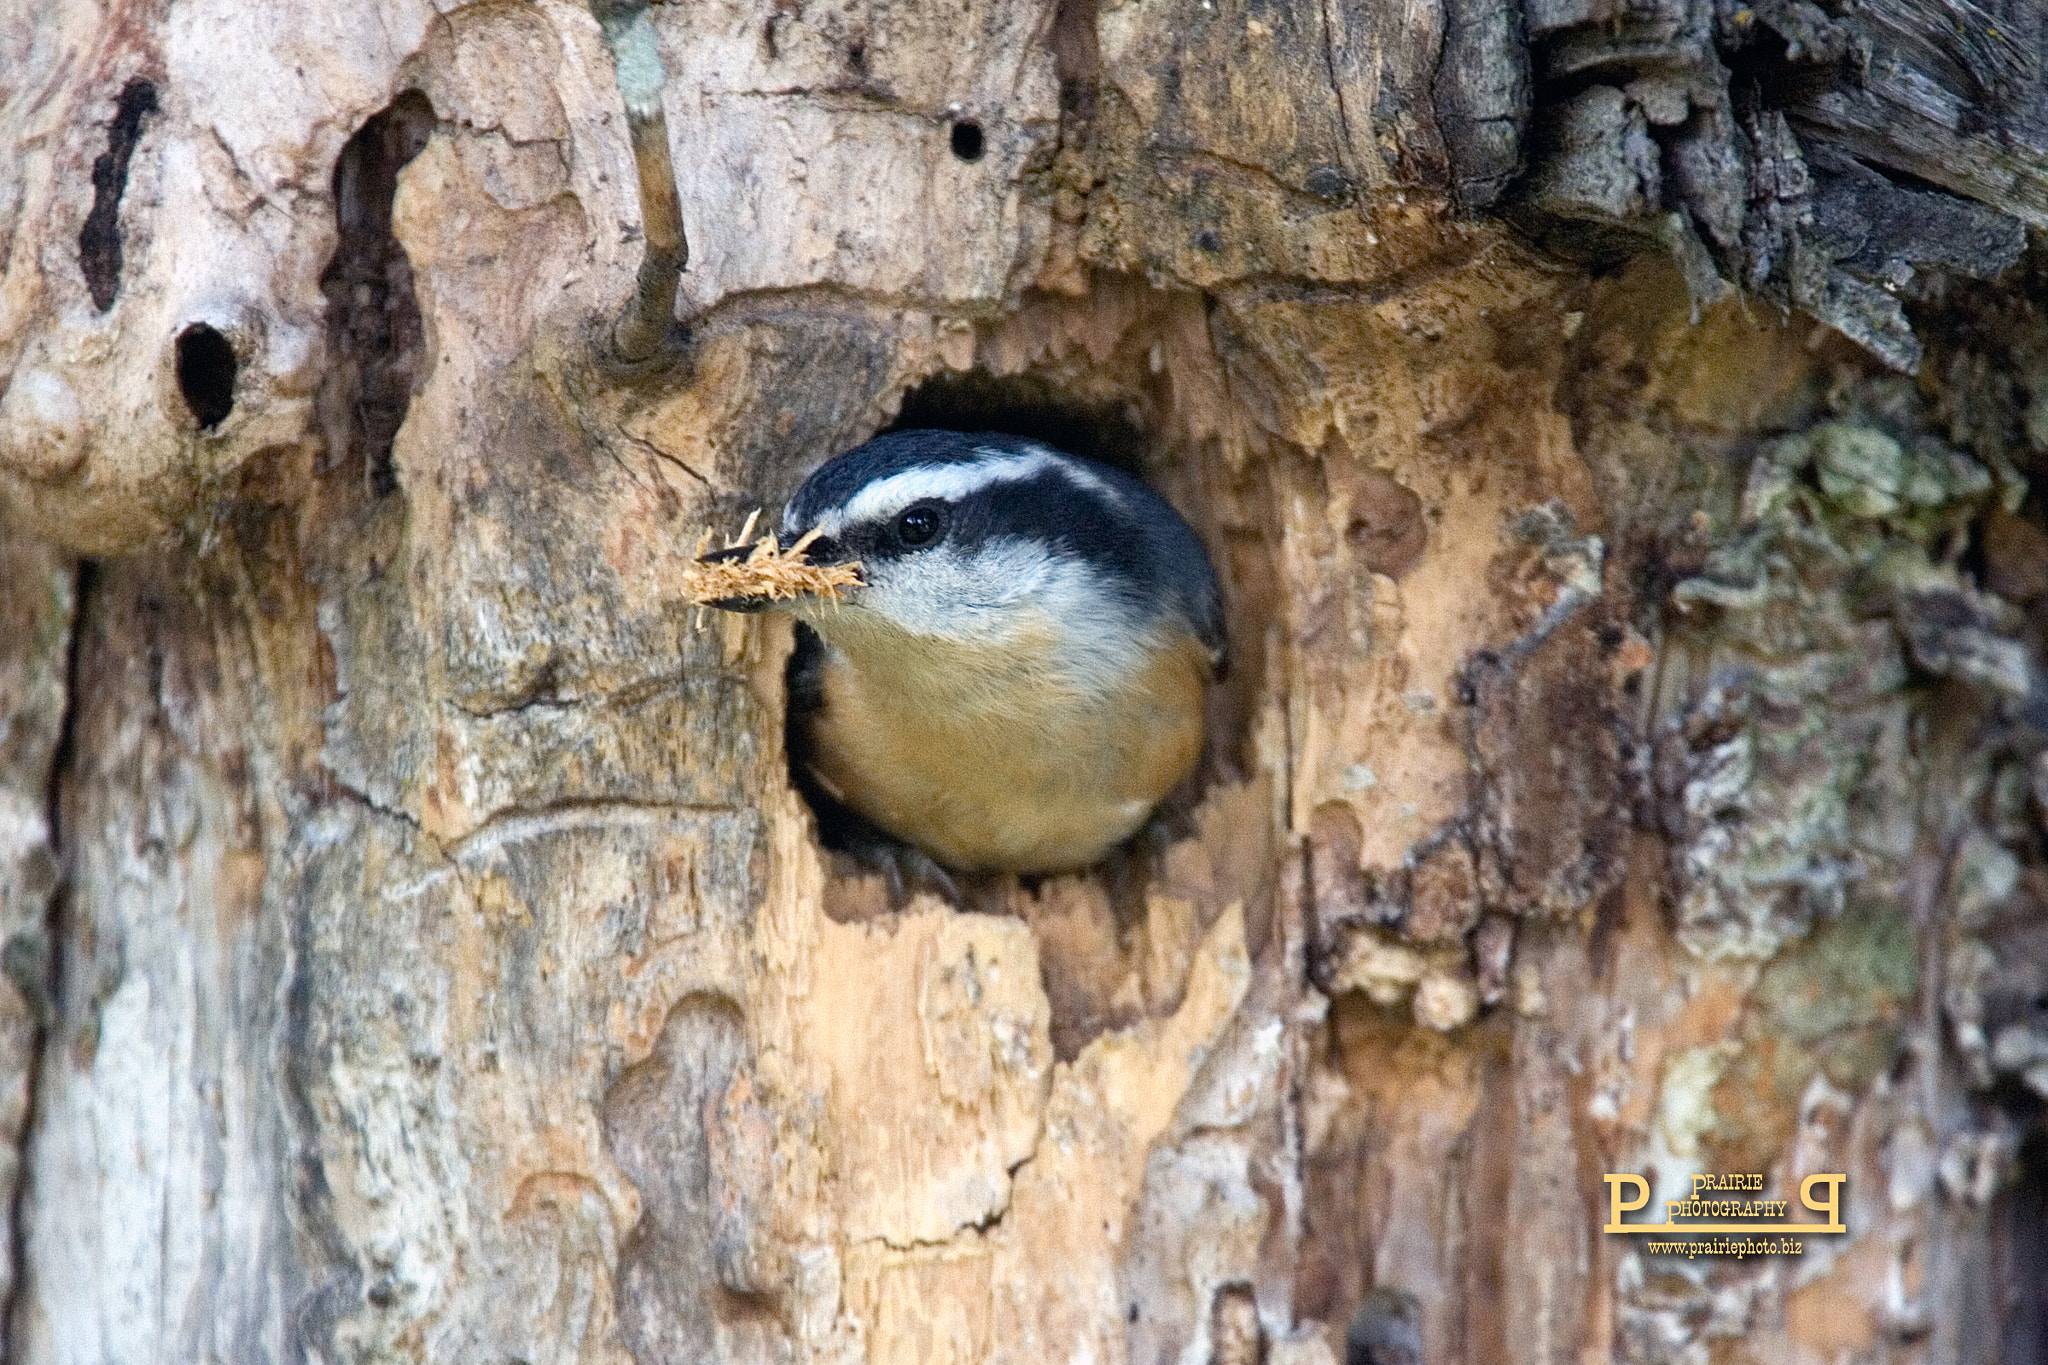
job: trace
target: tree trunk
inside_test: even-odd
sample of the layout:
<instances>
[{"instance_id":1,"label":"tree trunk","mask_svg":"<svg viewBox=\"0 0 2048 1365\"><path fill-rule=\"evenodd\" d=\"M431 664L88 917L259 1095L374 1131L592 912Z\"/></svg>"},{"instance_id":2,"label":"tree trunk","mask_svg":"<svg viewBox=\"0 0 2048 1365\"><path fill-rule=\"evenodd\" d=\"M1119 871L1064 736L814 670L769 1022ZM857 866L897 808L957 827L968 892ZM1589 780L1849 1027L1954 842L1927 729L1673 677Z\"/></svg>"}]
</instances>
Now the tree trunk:
<instances>
[{"instance_id":1,"label":"tree trunk","mask_svg":"<svg viewBox=\"0 0 2048 1365\"><path fill-rule=\"evenodd\" d=\"M2028 484L2048 471L2048 19L2037 4L1502 0L1316 6L1245 0L705 0L691 5L16 3L0 20L0 1208L9 1360L1160 1362L2048 1362L2048 502ZM1199 804L1134 884L1091 873L893 906L881 881L821 845L782 757L784 631L764 619L696 621L677 585L701 535L778 504L816 463L892 425L1021 431L1141 472L1197 526L1224 580L1232 649ZM1705 1174L1754 1174L1796 1210L1805 1176L1838 1172L1846 1229L1779 1256L1672 1255L1608 1231L1608 1172L1642 1175L1659 1209Z\"/></svg>"}]
</instances>

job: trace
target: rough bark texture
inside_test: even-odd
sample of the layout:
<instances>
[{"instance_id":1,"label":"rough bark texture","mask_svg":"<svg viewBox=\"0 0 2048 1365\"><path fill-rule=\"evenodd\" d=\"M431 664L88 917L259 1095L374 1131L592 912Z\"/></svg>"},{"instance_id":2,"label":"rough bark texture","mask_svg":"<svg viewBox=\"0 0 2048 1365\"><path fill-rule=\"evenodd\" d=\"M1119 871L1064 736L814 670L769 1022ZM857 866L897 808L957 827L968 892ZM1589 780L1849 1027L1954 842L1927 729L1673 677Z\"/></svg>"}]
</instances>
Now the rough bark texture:
<instances>
[{"instance_id":1,"label":"rough bark texture","mask_svg":"<svg viewBox=\"0 0 2048 1365\"><path fill-rule=\"evenodd\" d=\"M2048 130L2040 8L1932 0L1767 5L1189 0L712 0L692 5L54 3L0 11L0 1208L7 1358L24 1361L1589 1362L2048 1362L2048 518ZM1133 467L1187 512L1219 563L1233 640L1204 792L1174 843L1138 873L977 886L968 909L888 896L817 837L782 765L781 632L757 620L694 624L675 587L698 534L780 501L816 463L892 423L1016 429ZM1845 1173L1849 1231L1794 1258L1673 1260L1601 1231L1604 1171L1645 1171L1663 1199L1699 1172ZM619 360L615 327L640 285L647 128L663 128L689 246L673 330L648 360ZM639 91L649 25L666 79L649 108Z\"/></svg>"}]
</instances>

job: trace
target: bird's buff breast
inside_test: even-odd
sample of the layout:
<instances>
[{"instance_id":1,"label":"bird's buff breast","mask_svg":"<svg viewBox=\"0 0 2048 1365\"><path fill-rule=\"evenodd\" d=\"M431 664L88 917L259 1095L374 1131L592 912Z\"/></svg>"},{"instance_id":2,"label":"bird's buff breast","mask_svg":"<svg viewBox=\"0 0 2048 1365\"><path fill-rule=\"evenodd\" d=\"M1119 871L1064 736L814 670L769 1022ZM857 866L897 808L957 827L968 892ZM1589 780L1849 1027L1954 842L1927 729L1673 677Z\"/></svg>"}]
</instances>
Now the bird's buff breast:
<instances>
[{"instance_id":1,"label":"bird's buff breast","mask_svg":"<svg viewBox=\"0 0 2048 1365\"><path fill-rule=\"evenodd\" d=\"M1207 651L1185 636L1156 649L1124 686L1108 696L1088 697L1052 683L1009 651L1000 656L970 646L919 641L915 647L828 650L820 677L822 705L811 721L811 771L829 793L886 832L918 846L957 871L1060 872L1091 866L1134 832L1164 796L1191 772L1200 754Z\"/></svg>"}]
</instances>

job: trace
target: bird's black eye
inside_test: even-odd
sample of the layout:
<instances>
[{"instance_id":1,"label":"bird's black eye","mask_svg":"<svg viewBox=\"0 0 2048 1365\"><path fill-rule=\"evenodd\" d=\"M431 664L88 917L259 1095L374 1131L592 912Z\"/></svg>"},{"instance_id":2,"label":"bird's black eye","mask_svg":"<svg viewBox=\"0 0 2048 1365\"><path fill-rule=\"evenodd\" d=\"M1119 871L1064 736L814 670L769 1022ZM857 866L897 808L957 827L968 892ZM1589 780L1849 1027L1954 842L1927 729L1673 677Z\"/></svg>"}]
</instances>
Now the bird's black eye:
<instances>
[{"instance_id":1,"label":"bird's black eye","mask_svg":"<svg viewBox=\"0 0 2048 1365\"><path fill-rule=\"evenodd\" d=\"M895 525L896 538L906 547L914 548L926 545L938 538L944 528L944 513L939 507L928 504L920 504L907 509L898 516Z\"/></svg>"}]
</instances>

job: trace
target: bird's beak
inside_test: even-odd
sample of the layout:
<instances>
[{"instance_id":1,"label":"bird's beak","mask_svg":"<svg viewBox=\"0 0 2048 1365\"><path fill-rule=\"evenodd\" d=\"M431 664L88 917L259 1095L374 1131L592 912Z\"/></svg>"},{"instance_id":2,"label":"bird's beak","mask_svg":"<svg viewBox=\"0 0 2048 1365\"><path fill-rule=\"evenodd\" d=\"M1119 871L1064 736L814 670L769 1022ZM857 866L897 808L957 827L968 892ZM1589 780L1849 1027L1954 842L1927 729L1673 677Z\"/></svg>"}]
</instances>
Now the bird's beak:
<instances>
[{"instance_id":1,"label":"bird's beak","mask_svg":"<svg viewBox=\"0 0 2048 1365\"><path fill-rule=\"evenodd\" d=\"M770 603L769 597L748 595L716 598L702 604L719 609L737 612L758 612L767 608ZM744 562L755 548L749 543L713 550L699 557L697 563L705 565Z\"/></svg>"},{"instance_id":2,"label":"bird's beak","mask_svg":"<svg viewBox=\"0 0 2048 1365\"><path fill-rule=\"evenodd\" d=\"M715 549L699 557L697 564L744 566L748 571L734 576L746 581L750 590L710 599L701 604L733 612L756 613L796 599L824 595L836 596L840 588L859 585L857 566L851 575L841 575L832 587L819 586L832 580L817 572L852 562L842 545L829 537L813 536L792 540L777 535L774 550L765 552L758 542Z\"/></svg>"},{"instance_id":3,"label":"bird's beak","mask_svg":"<svg viewBox=\"0 0 2048 1365\"><path fill-rule=\"evenodd\" d=\"M786 554L801 546L803 562L814 567L824 568L851 562L852 558L841 543L829 536L815 535L792 542Z\"/></svg>"}]
</instances>

